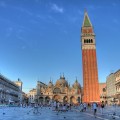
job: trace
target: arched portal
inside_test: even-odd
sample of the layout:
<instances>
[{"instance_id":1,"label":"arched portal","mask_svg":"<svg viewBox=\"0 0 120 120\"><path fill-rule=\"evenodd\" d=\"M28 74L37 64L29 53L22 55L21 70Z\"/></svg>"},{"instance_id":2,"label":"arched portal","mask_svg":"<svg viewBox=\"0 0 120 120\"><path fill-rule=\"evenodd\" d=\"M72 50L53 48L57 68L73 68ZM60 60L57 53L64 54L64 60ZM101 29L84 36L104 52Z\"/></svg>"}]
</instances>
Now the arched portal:
<instances>
[{"instance_id":1,"label":"arched portal","mask_svg":"<svg viewBox=\"0 0 120 120\"><path fill-rule=\"evenodd\" d=\"M70 102L71 104L75 104L76 103L75 98L76 97L72 96L70 98Z\"/></svg>"},{"instance_id":2,"label":"arched portal","mask_svg":"<svg viewBox=\"0 0 120 120\"><path fill-rule=\"evenodd\" d=\"M43 104L43 97L39 97L39 103L42 104Z\"/></svg>"},{"instance_id":3,"label":"arched portal","mask_svg":"<svg viewBox=\"0 0 120 120\"><path fill-rule=\"evenodd\" d=\"M68 97L66 96L65 95L63 99L63 103L69 102L68 101Z\"/></svg>"},{"instance_id":4,"label":"arched portal","mask_svg":"<svg viewBox=\"0 0 120 120\"><path fill-rule=\"evenodd\" d=\"M47 96L45 98L45 103L48 104L49 104L50 100L50 98L51 97Z\"/></svg>"},{"instance_id":5,"label":"arched portal","mask_svg":"<svg viewBox=\"0 0 120 120\"><path fill-rule=\"evenodd\" d=\"M58 95L54 95L53 98L53 100L58 101L60 101L61 97Z\"/></svg>"},{"instance_id":6,"label":"arched portal","mask_svg":"<svg viewBox=\"0 0 120 120\"><path fill-rule=\"evenodd\" d=\"M78 103L82 102L81 101L79 96L78 99Z\"/></svg>"}]
</instances>

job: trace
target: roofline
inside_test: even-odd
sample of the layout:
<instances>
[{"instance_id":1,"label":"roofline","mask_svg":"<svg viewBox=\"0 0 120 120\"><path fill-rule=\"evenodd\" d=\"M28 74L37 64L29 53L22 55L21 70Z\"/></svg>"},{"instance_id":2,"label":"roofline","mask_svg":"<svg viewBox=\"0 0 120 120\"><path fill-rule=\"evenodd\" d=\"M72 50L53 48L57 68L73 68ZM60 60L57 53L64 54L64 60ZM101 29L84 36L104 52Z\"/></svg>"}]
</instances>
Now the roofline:
<instances>
[{"instance_id":1,"label":"roofline","mask_svg":"<svg viewBox=\"0 0 120 120\"><path fill-rule=\"evenodd\" d=\"M3 80L13 85L14 85L14 86L19 88L20 87L13 82L15 81L12 81L0 73L0 78L2 78L2 80Z\"/></svg>"},{"instance_id":2,"label":"roofline","mask_svg":"<svg viewBox=\"0 0 120 120\"><path fill-rule=\"evenodd\" d=\"M114 74L118 73L120 70L119 68Z\"/></svg>"},{"instance_id":3,"label":"roofline","mask_svg":"<svg viewBox=\"0 0 120 120\"><path fill-rule=\"evenodd\" d=\"M40 81L37 81L46 86L48 86L46 84Z\"/></svg>"}]
</instances>

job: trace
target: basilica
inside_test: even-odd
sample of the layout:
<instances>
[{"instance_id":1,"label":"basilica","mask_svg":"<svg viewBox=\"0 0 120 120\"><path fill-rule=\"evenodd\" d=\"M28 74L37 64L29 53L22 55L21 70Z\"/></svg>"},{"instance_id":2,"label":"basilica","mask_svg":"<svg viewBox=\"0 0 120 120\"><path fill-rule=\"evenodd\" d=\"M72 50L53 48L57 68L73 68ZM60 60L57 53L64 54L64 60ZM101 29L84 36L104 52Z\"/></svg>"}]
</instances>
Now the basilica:
<instances>
[{"instance_id":1,"label":"basilica","mask_svg":"<svg viewBox=\"0 0 120 120\"><path fill-rule=\"evenodd\" d=\"M36 102L40 104L46 104L53 100L58 101L62 103L68 102L66 103L76 104L81 102L82 90L80 83L79 85L77 78L75 81L73 85L71 87L70 85L66 79L65 79L64 75L62 76L60 76L60 77L56 82L54 85L51 80L49 81L48 85L44 84L43 82L37 81L37 84L36 89L31 90L31 94L29 96L29 101L32 101L33 98L35 100L32 102Z\"/></svg>"}]
</instances>

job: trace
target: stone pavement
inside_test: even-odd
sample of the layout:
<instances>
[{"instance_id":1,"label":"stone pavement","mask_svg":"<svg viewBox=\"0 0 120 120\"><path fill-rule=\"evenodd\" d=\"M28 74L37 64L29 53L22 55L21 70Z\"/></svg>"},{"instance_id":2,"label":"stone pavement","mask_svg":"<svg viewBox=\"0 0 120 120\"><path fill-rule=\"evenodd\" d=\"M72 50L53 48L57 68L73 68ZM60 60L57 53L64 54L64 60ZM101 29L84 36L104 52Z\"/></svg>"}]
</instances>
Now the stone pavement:
<instances>
[{"instance_id":1,"label":"stone pavement","mask_svg":"<svg viewBox=\"0 0 120 120\"><path fill-rule=\"evenodd\" d=\"M120 107L116 106L118 107L112 106L108 106L103 109L103 114L101 114L101 110L99 107L97 110L97 114L96 119L109 120L116 119L120 120ZM93 112L93 110L91 109L87 109L87 111L85 112L83 112L83 114L94 117ZM77 108L76 107L75 111L79 112L79 109Z\"/></svg>"},{"instance_id":2,"label":"stone pavement","mask_svg":"<svg viewBox=\"0 0 120 120\"><path fill-rule=\"evenodd\" d=\"M79 108L74 108L70 111L66 112L59 112L59 113L55 111L52 111L52 109L48 107L39 108L38 111L38 113L34 113L33 108L24 108L14 107L10 107L4 108L6 107L1 107L0 110L0 120L41 120L39 119L46 120L111 120L115 118L115 119L120 120L120 107L107 107L104 109L104 113L105 114L101 115L100 110L98 110L96 119L93 114L93 111L92 110L88 110L85 112L81 112L80 113ZM113 115L114 111L117 114Z\"/></svg>"}]
</instances>

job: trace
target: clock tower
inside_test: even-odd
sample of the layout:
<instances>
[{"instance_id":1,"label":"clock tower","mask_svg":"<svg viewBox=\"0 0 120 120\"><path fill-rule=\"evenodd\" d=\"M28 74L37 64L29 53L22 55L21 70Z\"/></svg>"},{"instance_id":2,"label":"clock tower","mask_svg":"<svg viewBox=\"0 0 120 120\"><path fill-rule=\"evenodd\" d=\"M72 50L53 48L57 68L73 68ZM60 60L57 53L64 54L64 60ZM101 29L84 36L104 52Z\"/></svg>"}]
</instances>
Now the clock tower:
<instances>
[{"instance_id":1,"label":"clock tower","mask_svg":"<svg viewBox=\"0 0 120 120\"><path fill-rule=\"evenodd\" d=\"M88 16L87 12L85 10L83 24L81 30L81 38L82 48L81 46L82 50L82 57L83 73L83 102L88 102L86 103L93 102L100 102L99 86L98 79L98 74L97 63L96 50L96 46L95 35L93 29L93 27Z\"/></svg>"}]
</instances>

